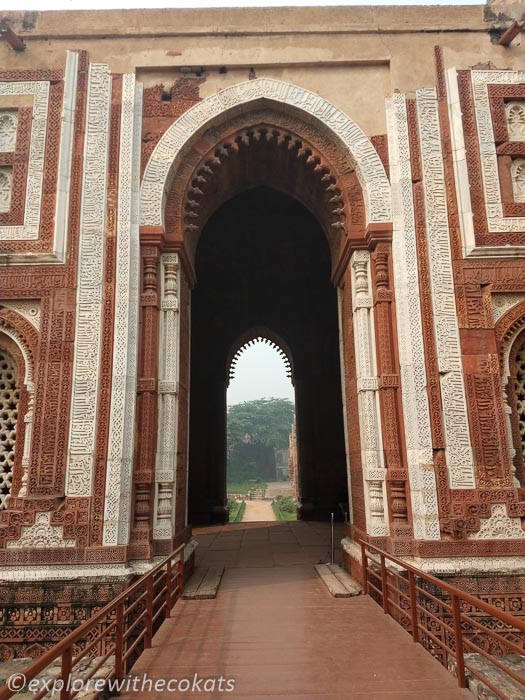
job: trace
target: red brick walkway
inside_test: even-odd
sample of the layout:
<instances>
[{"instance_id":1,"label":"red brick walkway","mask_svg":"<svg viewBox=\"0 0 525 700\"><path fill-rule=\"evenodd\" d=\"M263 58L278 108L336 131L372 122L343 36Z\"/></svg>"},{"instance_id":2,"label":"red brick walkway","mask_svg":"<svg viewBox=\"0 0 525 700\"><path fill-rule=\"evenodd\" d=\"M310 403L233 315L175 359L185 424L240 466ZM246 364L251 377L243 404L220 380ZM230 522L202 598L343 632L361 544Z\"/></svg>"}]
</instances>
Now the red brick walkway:
<instances>
[{"instance_id":1,"label":"red brick walkway","mask_svg":"<svg viewBox=\"0 0 525 700\"><path fill-rule=\"evenodd\" d=\"M253 554L245 567L237 560L226 569L217 599L178 601L171 620L166 621L154 639L154 648L143 653L131 675L170 679L222 677L235 680L235 690L229 692L205 692L201 682L201 692L154 692L122 694L122 698L223 698L255 700L458 700L472 700L472 694L457 688L455 679L389 617L367 595L349 599L332 599L310 563L300 562L283 566L269 563L271 525L258 525L244 545ZM294 523L291 529L280 523L273 532L273 539L290 540L294 530L305 543L309 540L307 525ZM281 541L279 549L286 544L291 555L296 554L291 541ZM233 530L215 528L210 534L233 534ZM261 567L256 564L257 551L265 562ZM233 549L211 550L207 550L227 553ZM239 551L245 536L245 532L238 543Z\"/></svg>"}]
</instances>

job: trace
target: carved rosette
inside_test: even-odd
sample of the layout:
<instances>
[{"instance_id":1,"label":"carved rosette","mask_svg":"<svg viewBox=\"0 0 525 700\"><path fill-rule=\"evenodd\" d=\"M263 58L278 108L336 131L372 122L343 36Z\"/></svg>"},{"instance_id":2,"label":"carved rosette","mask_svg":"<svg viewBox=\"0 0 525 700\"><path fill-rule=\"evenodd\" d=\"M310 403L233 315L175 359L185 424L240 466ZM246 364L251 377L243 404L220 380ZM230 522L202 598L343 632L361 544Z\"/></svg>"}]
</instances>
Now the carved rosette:
<instances>
[{"instance_id":1,"label":"carved rosette","mask_svg":"<svg viewBox=\"0 0 525 700\"><path fill-rule=\"evenodd\" d=\"M509 141L515 141L520 142L525 141L525 102L521 101L512 101L506 103L505 108Z\"/></svg>"}]
</instances>

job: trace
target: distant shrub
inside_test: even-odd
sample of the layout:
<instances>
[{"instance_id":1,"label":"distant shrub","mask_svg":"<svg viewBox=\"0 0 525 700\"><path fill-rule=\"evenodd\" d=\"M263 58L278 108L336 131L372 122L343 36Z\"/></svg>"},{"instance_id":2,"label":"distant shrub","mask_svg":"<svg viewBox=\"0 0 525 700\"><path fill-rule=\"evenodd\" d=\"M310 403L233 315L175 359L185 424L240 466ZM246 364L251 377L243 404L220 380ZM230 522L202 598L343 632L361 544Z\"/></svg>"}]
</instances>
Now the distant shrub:
<instances>
[{"instance_id":1,"label":"distant shrub","mask_svg":"<svg viewBox=\"0 0 525 700\"><path fill-rule=\"evenodd\" d=\"M282 512L291 513L295 513L297 508L296 501L290 496L278 495L275 499L279 508Z\"/></svg>"}]
</instances>

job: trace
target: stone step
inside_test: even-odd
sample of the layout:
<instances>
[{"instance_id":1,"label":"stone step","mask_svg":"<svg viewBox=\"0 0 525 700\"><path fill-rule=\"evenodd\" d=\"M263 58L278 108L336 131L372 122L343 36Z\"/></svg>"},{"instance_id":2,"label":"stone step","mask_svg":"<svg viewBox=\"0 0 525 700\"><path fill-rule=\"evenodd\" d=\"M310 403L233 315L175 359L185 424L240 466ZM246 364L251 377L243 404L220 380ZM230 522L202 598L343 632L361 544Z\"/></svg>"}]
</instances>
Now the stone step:
<instances>
[{"instance_id":1,"label":"stone step","mask_svg":"<svg viewBox=\"0 0 525 700\"><path fill-rule=\"evenodd\" d=\"M347 598L356 596L361 594L362 590L357 582L345 571L339 565L317 564L314 566L321 579L333 597L340 598Z\"/></svg>"},{"instance_id":2,"label":"stone step","mask_svg":"<svg viewBox=\"0 0 525 700\"><path fill-rule=\"evenodd\" d=\"M493 664L479 653L466 653L465 658L467 687L477 700L522 700L525 696L525 657L514 654L497 656L498 661L523 679L522 683L517 682ZM455 659L451 659L447 665L452 674L457 676L457 671ZM483 678L487 679L492 686L498 689L498 693L494 692L483 682ZM481 675L479 679L469 668Z\"/></svg>"},{"instance_id":3,"label":"stone step","mask_svg":"<svg viewBox=\"0 0 525 700\"><path fill-rule=\"evenodd\" d=\"M217 593L224 570L224 567L213 567L205 568L204 567L195 569L193 574L185 588L183 594L183 599L212 599L216 597Z\"/></svg>"},{"instance_id":4,"label":"stone step","mask_svg":"<svg viewBox=\"0 0 525 700\"><path fill-rule=\"evenodd\" d=\"M363 591L357 581L351 577L349 573L340 566L335 564L333 565L328 565L329 569L335 576L344 586L352 595L361 595Z\"/></svg>"},{"instance_id":5,"label":"stone step","mask_svg":"<svg viewBox=\"0 0 525 700\"><path fill-rule=\"evenodd\" d=\"M193 573L191 577L185 587L183 592L182 599L194 599L195 595L201 584L208 569L206 568L195 568Z\"/></svg>"}]
</instances>

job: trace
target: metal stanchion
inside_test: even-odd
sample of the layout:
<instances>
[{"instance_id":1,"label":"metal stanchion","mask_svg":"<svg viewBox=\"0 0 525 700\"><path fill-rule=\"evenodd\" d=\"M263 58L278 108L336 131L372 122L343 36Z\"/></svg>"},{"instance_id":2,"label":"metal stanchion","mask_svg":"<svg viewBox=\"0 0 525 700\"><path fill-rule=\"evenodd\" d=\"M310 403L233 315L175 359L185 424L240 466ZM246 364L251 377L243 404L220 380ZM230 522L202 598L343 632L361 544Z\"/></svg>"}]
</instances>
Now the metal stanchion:
<instances>
[{"instance_id":1,"label":"metal stanchion","mask_svg":"<svg viewBox=\"0 0 525 700\"><path fill-rule=\"evenodd\" d=\"M333 566L334 562L334 543L335 539L334 524L334 514L332 511L331 516L331 533L330 554L330 561Z\"/></svg>"}]
</instances>

